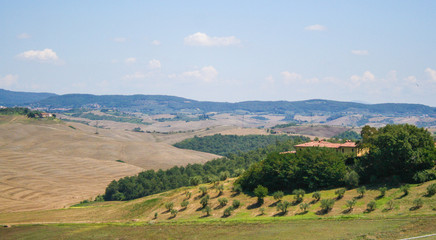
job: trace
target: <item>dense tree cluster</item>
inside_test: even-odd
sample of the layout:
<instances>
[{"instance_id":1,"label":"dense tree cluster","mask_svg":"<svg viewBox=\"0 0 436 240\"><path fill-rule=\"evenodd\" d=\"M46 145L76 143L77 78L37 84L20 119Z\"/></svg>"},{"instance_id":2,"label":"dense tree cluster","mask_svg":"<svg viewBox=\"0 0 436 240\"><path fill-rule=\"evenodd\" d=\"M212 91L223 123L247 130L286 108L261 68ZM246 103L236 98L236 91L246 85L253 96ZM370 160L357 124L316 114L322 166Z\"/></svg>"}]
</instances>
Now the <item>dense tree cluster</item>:
<instances>
[{"instance_id":1,"label":"dense tree cluster","mask_svg":"<svg viewBox=\"0 0 436 240\"><path fill-rule=\"evenodd\" d=\"M369 153L358 159L355 167L360 176L366 181L373 179L381 179L393 176L398 176L402 181L409 182L417 179L413 177L425 170L434 168L436 161L436 149L430 133L423 128L419 128L413 125L403 124L405 125L387 125L379 129L376 129L366 125L362 130L362 137L361 146L369 149Z\"/></svg>"},{"instance_id":2,"label":"dense tree cluster","mask_svg":"<svg viewBox=\"0 0 436 240\"><path fill-rule=\"evenodd\" d=\"M300 137L295 137L284 135L250 135L244 136L215 134L214 136L196 137L184 140L178 143L174 144L175 147L211 153L223 156L227 156L231 154L242 152L246 152L267 146L273 144L277 142L282 142L290 140L298 141L301 140L307 140Z\"/></svg>"},{"instance_id":3,"label":"dense tree cluster","mask_svg":"<svg viewBox=\"0 0 436 240\"><path fill-rule=\"evenodd\" d=\"M251 190L260 184L271 190L282 190L291 191L295 189L304 189L313 190L323 188L341 186L343 178L346 172L345 157L331 149L323 148L308 148L300 151L296 154L286 154L272 153L264 160L251 166L237 181L244 189Z\"/></svg>"},{"instance_id":4,"label":"dense tree cluster","mask_svg":"<svg viewBox=\"0 0 436 240\"><path fill-rule=\"evenodd\" d=\"M41 117L41 113L40 111L32 110L22 107L13 107L11 108L1 108L0 111L0 115L25 115L30 118Z\"/></svg>"},{"instance_id":5,"label":"dense tree cluster","mask_svg":"<svg viewBox=\"0 0 436 240\"><path fill-rule=\"evenodd\" d=\"M362 138L359 134L354 131L349 130L342 133L335 135L333 138L345 140L349 140L356 141L361 139Z\"/></svg>"},{"instance_id":6,"label":"dense tree cluster","mask_svg":"<svg viewBox=\"0 0 436 240\"><path fill-rule=\"evenodd\" d=\"M189 164L186 166L176 167L166 170L149 170L142 172L135 176L126 177L122 178L117 181L112 181L106 189L104 200L129 200L189 185L196 185L202 182L212 182L217 181L225 176L238 176L251 165L264 159L269 153L274 152L286 151L293 148L294 145L308 140L306 137L291 137L288 141L276 143L263 148L259 148L245 153L234 154L230 154L226 157L217 159L201 164Z\"/></svg>"}]
</instances>

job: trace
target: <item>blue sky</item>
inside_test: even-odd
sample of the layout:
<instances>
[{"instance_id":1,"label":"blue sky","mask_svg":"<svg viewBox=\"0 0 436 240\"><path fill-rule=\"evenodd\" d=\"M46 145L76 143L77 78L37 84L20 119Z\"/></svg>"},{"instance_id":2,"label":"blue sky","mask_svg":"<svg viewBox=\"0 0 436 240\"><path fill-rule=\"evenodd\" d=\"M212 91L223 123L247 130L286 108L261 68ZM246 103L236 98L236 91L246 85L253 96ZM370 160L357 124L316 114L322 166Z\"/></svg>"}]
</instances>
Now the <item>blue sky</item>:
<instances>
[{"instance_id":1,"label":"blue sky","mask_svg":"<svg viewBox=\"0 0 436 240\"><path fill-rule=\"evenodd\" d=\"M150 1L0 1L0 88L19 91L67 93L118 94L157 94L181 96L197 100L224 101L232 102L250 100L301 100L318 98L345 101L359 101L369 103L396 102L420 103L436 107L436 1Z\"/></svg>"}]
</instances>

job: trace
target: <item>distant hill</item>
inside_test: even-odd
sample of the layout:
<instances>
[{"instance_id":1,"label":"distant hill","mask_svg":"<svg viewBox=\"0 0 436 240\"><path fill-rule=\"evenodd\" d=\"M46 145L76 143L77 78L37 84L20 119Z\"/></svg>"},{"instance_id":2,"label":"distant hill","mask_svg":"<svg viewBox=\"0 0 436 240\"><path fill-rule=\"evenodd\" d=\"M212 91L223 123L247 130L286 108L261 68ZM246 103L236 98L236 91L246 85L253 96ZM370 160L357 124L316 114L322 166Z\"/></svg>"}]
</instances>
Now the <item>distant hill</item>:
<instances>
[{"instance_id":1,"label":"distant hill","mask_svg":"<svg viewBox=\"0 0 436 240\"><path fill-rule=\"evenodd\" d=\"M0 105L5 106L11 107L14 106L19 106L25 104L33 103L52 96L56 96L56 94L50 93L44 93L22 92L18 92L1 89L0 90Z\"/></svg>"},{"instance_id":2,"label":"distant hill","mask_svg":"<svg viewBox=\"0 0 436 240\"><path fill-rule=\"evenodd\" d=\"M172 113L197 113L220 112L267 114L278 114L291 116L295 114L311 115L366 114L372 115L377 114L388 116L418 116L423 115L436 116L436 108L420 104L389 103L379 104L367 104L351 102L345 102L317 99L301 101L247 101L235 103L221 102L199 101L179 97L162 95L102 95L80 94L71 94L59 95L47 93L29 93L15 92L4 90L0 90L0 104L8 106L27 104L32 107L41 107L50 109L57 108L88 108L92 109L113 108L125 111L148 113L149 114Z\"/></svg>"}]
</instances>

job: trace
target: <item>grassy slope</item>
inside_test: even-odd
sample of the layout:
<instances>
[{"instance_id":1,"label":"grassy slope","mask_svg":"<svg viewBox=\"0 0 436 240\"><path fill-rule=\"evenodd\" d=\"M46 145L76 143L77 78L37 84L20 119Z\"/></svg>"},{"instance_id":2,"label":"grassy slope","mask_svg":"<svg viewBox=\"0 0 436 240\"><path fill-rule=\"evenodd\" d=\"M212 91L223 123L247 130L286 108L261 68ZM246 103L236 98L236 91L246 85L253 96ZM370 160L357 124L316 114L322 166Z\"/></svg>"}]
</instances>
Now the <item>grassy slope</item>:
<instances>
[{"instance_id":1,"label":"grassy slope","mask_svg":"<svg viewBox=\"0 0 436 240\"><path fill-rule=\"evenodd\" d=\"M263 206L266 215L260 215L259 207L255 206L256 198L245 194L235 195L229 190L233 180L228 180L224 183L226 189L221 197L229 198L229 205L235 199L241 200L242 206L235 210L229 218L222 217L224 209L219 207L217 194L213 189L208 190L211 197L212 216L205 217L200 208L198 187L187 187L127 202L106 202L85 204L65 209L16 213L0 213L0 223L7 224L56 223L58 224L17 226L0 230L4 234L11 236L38 236L42 238L53 238L59 234L66 238L85 238L92 236L99 238L106 238L109 230L112 236L129 236L129 238L140 238L146 236L150 238L188 238L193 235L204 237L224 238L237 236L244 239L277 237L284 238L290 234L296 234L296 239L308 237L313 238L352 238L365 235L383 238L398 238L432 233L436 233L435 217L436 196L424 196L428 185L436 181L428 182L421 185L413 185L408 195L404 196L398 188L389 189L385 197L377 198L380 193L376 190L368 190L363 198L357 199L357 205L351 213L346 213L345 201L358 196L356 189L348 190L342 199L337 200L331 212L324 214L318 214L320 202L312 203L311 192L306 195L304 201L312 204L307 213L302 213L298 205L292 206L285 216L279 216L275 206L275 201L271 196L267 197ZM174 202L174 207L180 211L174 219L164 206L165 202ZM185 209L181 209L180 204L185 198L185 191L191 191L193 196L189 199L190 205ZM367 203L372 200L376 200L378 209L369 213L365 213ZM424 206L416 210L412 210L414 200L419 197L424 200ZM335 198L334 189L321 192L322 198ZM385 204L389 199L393 199L396 204L393 210L385 210ZM286 195L284 200L293 201L293 195ZM159 213L157 219L153 219L155 212ZM71 223L88 223L79 225Z\"/></svg>"}]
</instances>

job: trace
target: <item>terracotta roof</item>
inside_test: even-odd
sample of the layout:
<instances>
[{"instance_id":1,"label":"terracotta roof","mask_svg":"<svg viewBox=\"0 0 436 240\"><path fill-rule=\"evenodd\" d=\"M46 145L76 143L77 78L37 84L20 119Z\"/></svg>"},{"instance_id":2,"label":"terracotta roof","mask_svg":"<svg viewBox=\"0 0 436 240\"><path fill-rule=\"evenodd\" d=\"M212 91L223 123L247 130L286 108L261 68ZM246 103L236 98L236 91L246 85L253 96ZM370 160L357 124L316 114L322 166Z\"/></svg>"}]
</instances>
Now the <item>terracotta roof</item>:
<instances>
[{"instance_id":1,"label":"terracotta roof","mask_svg":"<svg viewBox=\"0 0 436 240\"><path fill-rule=\"evenodd\" d=\"M295 145L295 147L323 147L332 148L349 147L356 147L356 145L354 142L348 141L345 143L332 143L324 141L311 141L313 142L302 143L304 144Z\"/></svg>"}]
</instances>

